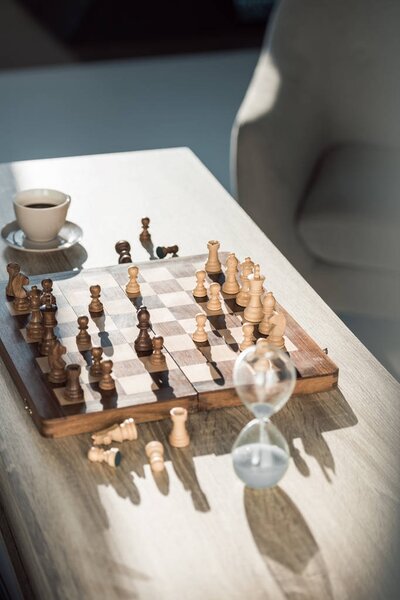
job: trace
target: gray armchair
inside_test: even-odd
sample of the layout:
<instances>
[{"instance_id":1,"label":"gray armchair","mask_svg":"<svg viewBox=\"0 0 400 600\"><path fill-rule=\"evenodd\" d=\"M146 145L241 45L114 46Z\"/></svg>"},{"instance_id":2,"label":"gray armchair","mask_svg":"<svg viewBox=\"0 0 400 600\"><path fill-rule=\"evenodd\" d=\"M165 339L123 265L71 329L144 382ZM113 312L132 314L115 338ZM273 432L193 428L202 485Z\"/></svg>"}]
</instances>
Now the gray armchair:
<instances>
[{"instance_id":1,"label":"gray armchair","mask_svg":"<svg viewBox=\"0 0 400 600\"><path fill-rule=\"evenodd\" d=\"M400 320L400 2L396 0L282 0L270 24L256 70L235 122L232 137L232 166L238 201L273 241L334 309L347 314Z\"/></svg>"}]
</instances>

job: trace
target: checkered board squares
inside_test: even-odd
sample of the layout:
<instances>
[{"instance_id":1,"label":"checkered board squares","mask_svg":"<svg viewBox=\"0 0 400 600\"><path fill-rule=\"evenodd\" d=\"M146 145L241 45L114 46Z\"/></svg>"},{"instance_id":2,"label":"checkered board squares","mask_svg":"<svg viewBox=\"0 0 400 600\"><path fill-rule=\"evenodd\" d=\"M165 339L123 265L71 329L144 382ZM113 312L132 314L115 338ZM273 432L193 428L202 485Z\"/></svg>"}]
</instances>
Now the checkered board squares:
<instances>
[{"instance_id":1,"label":"checkered board squares","mask_svg":"<svg viewBox=\"0 0 400 600\"><path fill-rule=\"evenodd\" d=\"M85 399L76 403L64 400L64 387L50 384L47 378L48 358L40 356L37 343L28 342L26 333L27 315L14 312L12 302L0 303L0 351L32 413L38 428L47 436L61 436L103 428L120 419L132 416L139 422L167 418L172 406L185 406L190 411L240 404L234 392L232 373L242 339L243 312L235 303L235 299L223 294L221 310L214 312L207 310L207 298L197 299L191 294L196 284L195 271L204 267L206 256L149 261L139 266L140 297L128 298L125 293L129 264L77 273L49 275L54 283L53 290L58 304L56 335L67 349L66 364L77 363L81 366L80 380ZM337 368L286 312L288 323L286 345L299 374L296 392L320 391L331 388L337 380ZM116 393L105 394L99 390L98 380L90 375L91 353L79 351L76 344L77 316L89 316L89 331L93 346L103 346L103 358L113 360L113 375L116 382ZM155 368L149 357L138 356L133 346L138 333L136 311L142 303L149 309L153 334L164 336L165 366ZM89 315L90 285L100 284L104 313L97 316ZM200 311L207 315L206 329L209 341L197 345L191 338L196 326L195 316ZM222 284L225 277L221 274L207 279L207 286L214 280ZM41 277L31 279L31 284L40 285ZM223 262L226 257L222 252L219 256ZM255 335L259 337L256 326Z\"/></svg>"}]
</instances>

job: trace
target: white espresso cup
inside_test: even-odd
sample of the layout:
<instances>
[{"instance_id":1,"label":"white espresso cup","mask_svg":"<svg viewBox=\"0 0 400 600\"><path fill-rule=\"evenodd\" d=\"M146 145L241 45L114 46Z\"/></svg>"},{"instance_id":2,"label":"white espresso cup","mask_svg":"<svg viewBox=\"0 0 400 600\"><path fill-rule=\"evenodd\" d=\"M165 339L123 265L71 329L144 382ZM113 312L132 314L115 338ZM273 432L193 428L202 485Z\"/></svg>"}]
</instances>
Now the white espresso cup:
<instances>
[{"instance_id":1,"label":"white espresso cup","mask_svg":"<svg viewBox=\"0 0 400 600\"><path fill-rule=\"evenodd\" d=\"M48 189L31 189L18 192L14 197L13 201L16 218L19 226L29 240L36 242L47 242L55 239L57 235L65 223L68 209L71 201L70 196L59 191Z\"/></svg>"}]
</instances>

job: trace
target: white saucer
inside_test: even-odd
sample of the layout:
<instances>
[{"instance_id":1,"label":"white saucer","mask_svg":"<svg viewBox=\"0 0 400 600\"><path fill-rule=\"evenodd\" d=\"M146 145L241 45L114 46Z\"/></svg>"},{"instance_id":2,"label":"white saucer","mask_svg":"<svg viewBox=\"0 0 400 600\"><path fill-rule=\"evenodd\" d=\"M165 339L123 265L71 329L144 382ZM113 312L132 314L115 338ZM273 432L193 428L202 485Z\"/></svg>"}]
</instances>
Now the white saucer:
<instances>
[{"instance_id":1,"label":"white saucer","mask_svg":"<svg viewBox=\"0 0 400 600\"><path fill-rule=\"evenodd\" d=\"M56 238L48 242L34 242L28 239L18 225L16 220L3 227L1 234L7 245L15 249L30 252L53 252L67 249L79 242L83 235L82 229L77 225L67 220Z\"/></svg>"}]
</instances>

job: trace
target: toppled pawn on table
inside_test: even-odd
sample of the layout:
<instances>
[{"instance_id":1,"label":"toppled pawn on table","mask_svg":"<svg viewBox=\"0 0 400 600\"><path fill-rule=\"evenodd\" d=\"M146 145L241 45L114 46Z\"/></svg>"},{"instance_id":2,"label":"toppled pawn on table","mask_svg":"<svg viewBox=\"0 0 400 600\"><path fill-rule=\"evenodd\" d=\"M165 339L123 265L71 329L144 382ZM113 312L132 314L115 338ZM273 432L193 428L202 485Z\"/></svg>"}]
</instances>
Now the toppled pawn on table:
<instances>
[{"instance_id":1,"label":"toppled pawn on table","mask_svg":"<svg viewBox=\"0 0 400 600\"><path fill-rule=\"evenodd\" d=\"M111 448L106 450L95 446L92 446L88 452L88 457L89 461L94 462L104 462L112 467L116 467L120 464L122 456L120 452L117 448Z\"/></svg>"},{"instance_id":2,"label":"toppled pawn on table","mask_svg":"<svg viewBox=\"0 0 400 600\"><path fill-rule=\"evenodd\" d=\"M88 332L88 328L89 318L84 315L83 316L79 316L77 320L79 331L76 337L76 341L78 349L82 352L84 351L91 350L92 346L91 336Z\"/></svg>"},{"instance_id":3,"label":"toppled pawn on table","mask_svg":"<svg viewBox=\"0 0 400 600\"><path fill-rule=\"evenodd\" d=\"M103 313L104 309L102 302L100 301L101 289L101 285L91 285L90 288L91 301L88 307L90 314L95 315L99 315Z\"/></svg>"},{"instance_id":4,"label":"toppled pawn on table","mask_svg":"<svg viewBox=\"0 0 400 600\"><path fill-rule=\"evenodd\" d=\"M159 246L156 248L156 252L157 256L161 259L165 258L168 254L171 254L176 257L179 250L179 248L176 244L172 246L166 247Z\"/></svg>"},{"instance_id":5,"label":"toppled pawn on table","mask_svg":"<svg viewBox=\"0 0 400 600\"><path fill-rule=\"evenodd\" d=\"M150 466L153 472L157 473L163 471L165 467L163 455L164 455L164 449L162 444L158 441L152 441L146 444L145 449L146 454L149 459Z\"/></svg>"},{"instance_id":6,"label":"toppled pawn on table","mask_svg":"<svg viewBox=\"0 0 400 600\"><path fill-rule=\"evenodd\" d=\"M93 434L91 435L93 444L98 445L109 445L114 441L119 442L136 440L138 437L137 429L133 418L127 418L122 423L114 425L106 429Z\"/></svg>"},{"instance_id":7,"label":"toppled pawn on table","mask_svg":"<svg viewBox=\"0 0 400 600\"><path fill-rule=\"evenodd\" d=\"M130 263L132 262L131 253L131 247L128 241L124 240L119 240L115 245L115 249L119 256L118 261L119 264Z\"/></svg>"}]
</instances>

